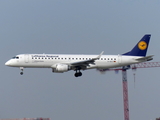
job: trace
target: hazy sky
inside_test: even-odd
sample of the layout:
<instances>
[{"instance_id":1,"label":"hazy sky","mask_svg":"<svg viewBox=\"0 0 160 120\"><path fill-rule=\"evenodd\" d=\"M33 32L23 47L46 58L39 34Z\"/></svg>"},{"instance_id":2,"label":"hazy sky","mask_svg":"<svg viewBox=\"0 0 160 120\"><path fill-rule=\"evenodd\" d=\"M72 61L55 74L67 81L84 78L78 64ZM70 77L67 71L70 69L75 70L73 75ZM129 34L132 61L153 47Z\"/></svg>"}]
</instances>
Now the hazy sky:
<instances>
[{"instance_id":1,"label":"hazy sky","mask_svg":"<svg viewBox=\"0 0 160 120\"><path fill-rule=\"evenodd\" d=\"M73 0L0 0L0 53L1 57L0 62L1 81L0 88L0 118L19 118L48 117L52 120L124 120L123 107L122 84L122 77L121 73L109 72L103 75L95 70L82 71L84 76L77 78L74 77L74 71L70 71L62 74L52 73L50 69L24 69L24 75L21 77L19 68L12 68L4 65L5 62L15 55L23 53L49 53L80 54L98 54L103 51L107 54L121 54L130 51L138 41L142 38L144 34L151 34L151 40L147 55L155 55L153 61L159 61L160 41L160 0ZM134 88L134 79L132 70L128 70L129 103L130 115L130 120L152 120L160 116L160 76L159 74L160 68L152 68L148 69L138 69L136 72L136 82Z\"/></svg>"}]
</instances>

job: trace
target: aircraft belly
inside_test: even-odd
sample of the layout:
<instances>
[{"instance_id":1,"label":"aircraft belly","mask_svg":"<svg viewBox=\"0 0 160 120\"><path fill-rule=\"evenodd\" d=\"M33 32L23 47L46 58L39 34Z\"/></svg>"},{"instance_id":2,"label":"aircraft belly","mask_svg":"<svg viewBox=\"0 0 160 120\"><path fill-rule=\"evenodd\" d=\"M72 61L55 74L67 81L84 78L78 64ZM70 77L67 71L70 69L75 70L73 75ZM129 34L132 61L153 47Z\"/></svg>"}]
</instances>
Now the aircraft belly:
<instances>
[{"instance_id":1,"label":"aircraft belly","mask_svg":"<svg viewBox=\"0 0 160 120\"><path fill-rule=\"evenodd\" d=\"M104 61L106 62L102 62L96 63L96 68L108 68L120 66L121 65L117 62L113 61Z\"/></svg>"},{"instance_id":2,"label":"aircraft belly","mask_svg":"<svg viewBox=\"0 0 160 120\"><path fill-rule=\"evenodd\" d=\"M115 63L111 64L109 64L98 66L98 68L112 68L120 66L119 64Z\"/></svg>"},{"instance_id":3,"label":"aircraft belly","mask_svg":"<svg viewBox=\"0 0 160 120\"><path fill-rule=\"evenodd\" d=\"M97 68L97 66L92 64L88 66L87 65L86 69L93 69Z\"/></svg>"}]
</instances>

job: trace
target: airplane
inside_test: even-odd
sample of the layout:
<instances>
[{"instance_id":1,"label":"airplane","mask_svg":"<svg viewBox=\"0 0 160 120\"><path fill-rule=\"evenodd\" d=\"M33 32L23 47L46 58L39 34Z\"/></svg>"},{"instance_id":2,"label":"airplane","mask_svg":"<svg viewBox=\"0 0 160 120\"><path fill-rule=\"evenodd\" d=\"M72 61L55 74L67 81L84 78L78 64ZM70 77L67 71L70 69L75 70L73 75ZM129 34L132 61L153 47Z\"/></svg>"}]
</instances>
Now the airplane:
<instances>
[{"instance_id":1,"label":"airplane","mask_svg":"<svg viewBox=\"0 0 160 120\"><path fill-rule=\"evenodd\" d=\"M153 55L147 56L146 55L149 44L150 39L151 35L149 34L147 34L142 37L142 38L135 46L132 50L128 52L123 54L113 55L103 55L103 51L98 55L88 55L68 54L21 54L17 55L5 63L6 66L15 67L19 67L21 71L20 74L23 75L23 72L24 68L51 68L53 73L61 73L66 72L72 70L76 71L75 72L74 76L77 77L83 76L82 75L82 70L95 69L104 69L120 67L127 66L132 64L144 62L149 61L153 59Z\"/></svg>"}]
</instances>

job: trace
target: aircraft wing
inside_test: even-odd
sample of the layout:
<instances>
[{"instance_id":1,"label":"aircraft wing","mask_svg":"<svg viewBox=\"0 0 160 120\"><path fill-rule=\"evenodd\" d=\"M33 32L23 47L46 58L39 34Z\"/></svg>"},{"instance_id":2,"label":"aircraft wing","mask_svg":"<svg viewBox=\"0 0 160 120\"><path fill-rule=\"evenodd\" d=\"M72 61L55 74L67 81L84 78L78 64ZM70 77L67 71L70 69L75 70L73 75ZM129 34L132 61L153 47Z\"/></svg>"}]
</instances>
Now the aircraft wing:
<instances>
[{"instance_id":1,"label":"aircraft wing","mask_svg":"<svg viewBox=\"0 0 160 120\"><path fill-rule=\"evenodd\" d=\"M95 60L99 59L102 55L104 52L103 50L96 58L94 58L87 60L76 62L70 63L70 66L74 67L78 67L87 68L85 67L90 65L88 64L94 64Z\"/></svg>"}]
</instances>

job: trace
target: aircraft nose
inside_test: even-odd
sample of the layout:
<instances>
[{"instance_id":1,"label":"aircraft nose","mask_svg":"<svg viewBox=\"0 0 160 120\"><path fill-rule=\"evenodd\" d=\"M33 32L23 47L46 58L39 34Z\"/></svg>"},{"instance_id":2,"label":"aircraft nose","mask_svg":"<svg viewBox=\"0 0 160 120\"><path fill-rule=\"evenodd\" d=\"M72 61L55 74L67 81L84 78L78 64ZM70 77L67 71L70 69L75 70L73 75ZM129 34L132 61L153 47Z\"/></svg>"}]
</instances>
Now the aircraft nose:
<instances>
[{"instance_id":1,"label":"aircraft nose","mask_svg":"<svg viewBox=\"0 0 160 120\"><path fill-rule=\"evenodd\" d=\"M8 61L4 64L7 66L11 65L10 64L10 61Z\"/></svg>"}]
</instances>

